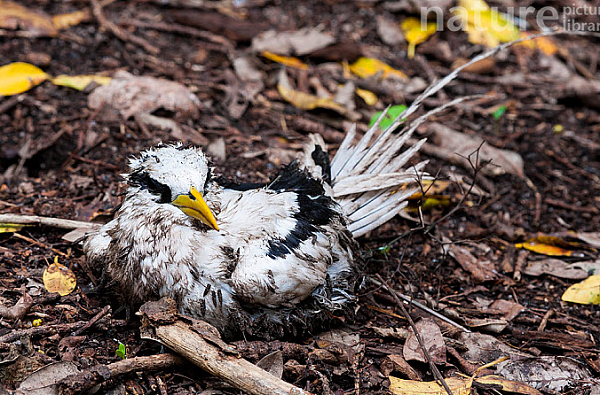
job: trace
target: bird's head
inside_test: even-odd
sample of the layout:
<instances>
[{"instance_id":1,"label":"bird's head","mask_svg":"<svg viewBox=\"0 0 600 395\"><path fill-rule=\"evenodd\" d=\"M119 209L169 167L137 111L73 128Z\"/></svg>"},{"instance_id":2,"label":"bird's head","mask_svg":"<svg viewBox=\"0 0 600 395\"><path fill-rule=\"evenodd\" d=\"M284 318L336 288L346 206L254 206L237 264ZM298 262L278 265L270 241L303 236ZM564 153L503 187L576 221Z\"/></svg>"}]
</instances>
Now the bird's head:
<instances>
[{"instance_id":1,"label":"bird's head","mask_svg":"<svg viewBox=\"0 0 600 395\"><path fill-rule=\"evenodd\" d=\"M188 215L199 220L213 229L219 230L214 216L204 199L204 195L211 177L211 170L206 157L201 150L193 147L179 145L164 145L144 151L139 158L130 159L130 173L125 175L130 187L137 188L139 193L143 193L156 203L173 205Z\"/></svg>"}]
</instances>

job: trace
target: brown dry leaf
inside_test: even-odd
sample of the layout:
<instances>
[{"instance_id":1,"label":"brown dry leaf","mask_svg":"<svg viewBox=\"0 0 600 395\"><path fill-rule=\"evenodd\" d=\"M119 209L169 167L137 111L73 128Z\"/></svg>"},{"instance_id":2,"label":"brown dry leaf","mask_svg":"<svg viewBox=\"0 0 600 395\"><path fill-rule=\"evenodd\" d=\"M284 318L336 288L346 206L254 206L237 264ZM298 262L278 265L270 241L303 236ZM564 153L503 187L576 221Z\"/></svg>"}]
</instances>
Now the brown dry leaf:
<instances>
[{"instance_id":1,"label":"brown dry leaf","mask_svg":"<svg viewBox=\"0 0 600 395\"><path fill-rule=\"evenodd\" d=\"M447 395L446 391L442 385L435 382L426 382L400 379L393 376L389 376L390 384L389 390L394 394L401 395ZM470 395L473 379L471 378L462 378L452 377L450 378L445 378L445 382L450 388L453 395Z\"/></svg>"},{"instance_id":2,"label":"brown dry leaf","mask_svg":"<svg viewBox=\"0 0 600 395\"><path fill-rule=\"evenodd\" d=\"M269 51L263 51L260 55L266 58L277 63L282 64L289 67L301 70L308 70L309 66L297 58L278 55Z\"/></svg>"},{"instance_id":3,"label":"brown dry leaf","mask_svg":"<svg viewBox=\"0 0 600 395\"><path fill-rule=\"evenodd\" d=\"M58 256L56 256L53 263L44 270L43 275L43 279L44 285L47 291L53 293L58 293L62 296L65 296L71 293L77 285L75 274L68 268L58 262Z\"/></svg>"},{"instance_id":4,"label":"brown dry leaf","mask_svg":"<svg viewBox=\"0 0 600 395\"><path fill-rule=\"evenodd\" d=\"M516 152L497 148L485 143L483 139L478 136L461 133L439 123L432 123L428 128L428 132L432 133L431 140L441 150L440 154L455 163L470 169L471 167L467 158L470 156L473 162L477 156L480 162L491 161L491 165L485 166L482 170L483 174L494 176L501 175L506 173L515 175L521 178L525 178L524 171L524 162L521 156ZM474 154L480 146L478 155Z\"/></svg>"},{"instance_id":5,"label":"brown dry leaf","mask_svg":"<svg viewBox=\"0 0 600 395\"><path fill-rule=\"evenodd\" d=\"M296 31L288 32L277 32L272 30L261 33L252 39L252 49L257 52L262 52L267 51L281 55L290 55L294 54L299 56L306 55L329 46L335 42L335 38L314 28L309 30L308 28Z\"/></svg>"},{"instance_id":6,"label":"brown dry leaf","mask_svg":"<svg viewBox=\"0 0 600 395\"><path fill-rule=\"evenodd\" d=\"M200 102L196 96L184 85L172 81L150 77L138 77L124 71L117 71L108 85L99 87L92 92L88 99L88 104L91 108L96 109L102 107L115 109L125 119L134 116L150 114L154 111L161 108L173 112L182 117L196 117L199 113Z\"/></svg>"},{"instance_id":7,"label":"brown dry leaf","mask_svg":"<svg viewBox=\"0 0 600 395\"><path fill-rule=\"evenodd\" d=\"M53 37L57 35L58 31L54 26L50 17L46 14L40 11L35 11L27 8L19 4L10 1L0 0L0 28L15 30L19 29L24 32L27 37Z\"/></svg>"},{"instance_id":8,"label":"brown dry leaf","mask_svg":"<svg viewBox=\"0 0 600 395\"><path fill-rule=\"evenodd\" d=\"M22 381L17 390L17 394L40 395L54 395L59 393L58 388L58 384L62 379L80 372L80 370L78 366L72 362L61 361L47 365L35 371Z\"/></svg>"},{"instance_id":9,"label":"brown dry leaf","mask_svg":"<svg viewBox=\"0 0 600 395\"><path fill-rule=\"evenodd\" d=\"M432 359L435 364L442 364L446 362L446 346L442 335L441 330L434 320L427 318L423 318L416 323L416 327ZM403 352L404 358L408 361L414 360L422 362L428 362L419 343L413 331L409 329L409 335L404 345Z\"/></svg>"},{"instance_id":10,"label":"brown dry leaf","mask_svg":"<svg viewBox=\"0 0 600 395\"><path fill-rule=\"evenodd\" d=\"M69 13L61 14L52 16L52 23L55 28L59 30L65 29L69 27L77 25L82 22L90 19L92 17L88 11L76 11Z\"/></svg>"},{"instance_id":11,"label":"brown dry leaf","mask_svg":"<svg viewBox=\"0 0 600 395\"><path fill-rule=\"evenodd\" d=\"M311 110L317 108L331 109L341 114L346 114L346 109L341 105L337 103L331 98L320 98L314 95L298 91L293 89L285 72L282 68L279 75L279 79L277 87L279 92L283 99L289 102L296 107L303 110Z\"/></svg>"},{"instance_id":12,"label":"brown dry leaf","mask_svg":"<svg viewBox=\"0 0 600 395\"><path fill-rule=\"evenodd\" d=\"M467 248L456 244L450 244L448 247L448 252L460 265L463 269L471 274L473 281L477 283L485 281L489 281L498 278L498 274L494 264L487 259L482 257L478 257ZM444 239L444 242L451 242L447 239Z\"/></svg>"},{"instance_id":13,"label":"brown dry leaf","mask_svg":"<svg viewBox=\"0 0 600 395\"><path fill-rule=\"evenodd\" d=\"M42 70L35 66L27 63L17 62L0 67L0 96L8 96L18 94L26 91L39 84L49 78L49 75Z\"/></svg>"},{"instance_id":14,"label":"brown dry leaf","mask_svg":"<svg viewBox=\"0 0 600 395\"><path fill-rule=\"evenodd\" d=\"M52 78L51 82L56 85L69 87L81 91L85 90L92 82L94 82L99 85L108 85L112 79L110 77L97 75L81 75L75 76L63 75L59 75L59 76Z\"/></svg>"},{"instance_id":15,"label":"brown dry leaf","mask_svg":"<svg viewBox=\"0 0 600 395\"><path fill-rule=\"evenodd\" d=\"M350 71L361 78L367 78L379 75L383 79L393 77L404 80L409 78L402 72L393 68L385 63L377 59L361 57L349 66Z\"/></svg>"},{"instance_id":16,"label":"brown dry leaf","mask_svg":"<svg viewBox=\"0 0 600 395\"><path fill-rule=\"evenodd\" d=\"M523 271L523 273L529 276L539 276L543 274L547 274L556 277L565 279L580 280L587 278L590 272L595 272L600 273L600 260L592 261L586 261L571 263L566 262L559 259L551 258L543 259L529 262Z\"/></svg>"},{"instance_id":17,"label":"brown dry leaf","mask_svg":"<svg viewBox=\"0 0 600 395\"><path fill-rule=\"evenodd\" d=\"M404 36L398 24L389 20L382 16L377 16L377 30L378 34L384 43L388 45L394 46L399 44L404 41Z\"/></svg>"}]
</instances>

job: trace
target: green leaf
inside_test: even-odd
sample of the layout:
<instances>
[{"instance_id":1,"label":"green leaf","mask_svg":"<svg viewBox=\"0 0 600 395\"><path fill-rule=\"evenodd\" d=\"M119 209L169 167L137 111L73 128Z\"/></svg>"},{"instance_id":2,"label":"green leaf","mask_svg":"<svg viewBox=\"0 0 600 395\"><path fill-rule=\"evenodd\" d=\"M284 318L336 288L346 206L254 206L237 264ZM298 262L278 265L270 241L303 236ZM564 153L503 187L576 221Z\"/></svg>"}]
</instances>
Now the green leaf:
<instances>
[{"instance_id":1,"label":"green leaf","mask_svg":"<svg viewBox=\"0 0 600 395\"><path fill-rule=\"evenodd\" d=\"M408 107L404 105L395 105L390 108L381 123L379 127L383 130L387 129ZM373 115L369 123L369 127L375 124L383 112L379 111Z\"/></svg>"},{"instance_id":2,"label":"green leaf","mask_svg":"<svg viewBox=\"0 0 600 395\"><path fill-rule=\"evenodd\" d=\"M503 116L506 111L506 106L502 106L500 107L492 113L492 114L496 121L497 121Z\"/></svg>"},{"instance_id":3,"label":"green leaf","mask_svg":"<svg viewBox=\"0 0 600 395\"><path fill-rule=\"evenodd\" d=\"M126 345L120 342L119 341L119 345L117 351L116 349L116 354L119 358L124 359L126 358Z\"/></svg>"}]
</instances>

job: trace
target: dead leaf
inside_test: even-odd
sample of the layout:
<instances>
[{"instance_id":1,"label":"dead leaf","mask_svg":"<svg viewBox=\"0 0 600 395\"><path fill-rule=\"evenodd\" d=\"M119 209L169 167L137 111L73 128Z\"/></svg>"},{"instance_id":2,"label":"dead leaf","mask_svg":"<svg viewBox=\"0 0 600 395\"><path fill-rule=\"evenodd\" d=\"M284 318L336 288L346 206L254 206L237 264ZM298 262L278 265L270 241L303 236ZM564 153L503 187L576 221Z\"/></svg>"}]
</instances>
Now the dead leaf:
<instances>
[{"instance_id":1,"label":"dead leaf","mask_svg":"<svg viewBox=\"0 0 600 395\"><path fill-rule=\"evenodd\" d=\"M282 378L284 368L283 367L283 355L281 351L277 350L263 357L256 365L274 376L278 378Z\"/></svg>"},{"instance_id":2,"label":"dead leaf","mask_svg":"<svg viewBox=\"0 0 600 395\"><path fill-rule=\"evenodd\" d=\"M282 64L289 67L301 70L308 70L309 66L297 58L293 57L289 57L278 55L274 53L267 51L263 51L260 55L266 58L277 63Z\"/></svg>"},{"instance_id":3,"label":"dead leaf","mask_svg":"<svg viewBox=\"0 0 600 395\"><path fill-rule=\"evenodd\" d=\"M508 326L508 322L504 319L486 318L464 318L465 323L471 328L484 332L497 334L502 332Z\"/></svg>"},{"instance_id":4,"label":"dead leaf","mask_svg":"<svg viewBox=\"0 0 600 395\"><path fill-rule=\"evenodd\" d=\"M491 47L496 47L501 43L515 40L520 37L520 30L504 16L494 9L492 9L482 0L458 0L458 6L453 9L455 15L462 23L463 29L468 33L470 42L474 44L482 44Z\"/></svg>"},{"instance_id":5,"label":"dead leaf","mask_svg":"<svg viewBox=\"0 0 600 395\"><path fill-rule=\"evenodd\" d=\"M53 37L57 35L58 31L54 26L51 19L46 13L29 9L19 4L10 1L0 0L0 28L15 30L19 29L24 32L27 37Z\"/></svg>"},{"instance_id":6,"label":"dead leaf","mask_svg":"<svg viewBox=\"0 0 600 395\"><path fill-rule=\"evenodd\" d=\"M446 346L440 329L433 319L423 318L416 323L416 327L434 363L438 364L442 364L446 362ZM414 360L422 362L428 362L419 343L413 331L409 329L409 335L404 345L403 352L404 358L408 361Z\"/></svg>"},{"instance_id":7,"label":"dead leaf","mask_svg":"<svg viewBox=\"0 0 600 395\"><path fill-rule=\"evenodd\" d=\"M378 97L372 92L371 91L359 88L356 88L356 93L367 105L371 106L375 105L378 101Z\"/></svg>"},{"instance_id":8,"label":"dead leaf","mask_svg":"<svg viewBox=\"0 0 600 395\"><path fill-rule=\"evenodd\" d=\"M324 108L336 111L341 114L345 114L347 111L343 106L337 103L331 98L320 98L314 95L298 91L292 88L284 68L280 72L277 87L280 94L283 99L289 102L296 107L303 110L311 110L317 108Z\"/></svg>"},{"instance_id":9,"label":"dead leaf","mask_svg":"<svg viewBox=\"0 0 600 395\"><path fill-rule=\"evenodd\" d=\"M582 257L584 256L582 250L587 247L579 243L566 241L556 236L541 235L530 239L529 239L523 243L514 244L516 248L522 248L541 254L551 256L577 256Z\"/></svg>"},{"instance_id":10,"label":"dead leaf","mask_svg":"<svg viewBox=\"0 0 600 395\"><path fill-rule=\"evenodd\" d=\"M17 394L40 395L53 395L58 394L58 382L71 375L79 373L80 371L76 364L69 362L57 362L45 366L31 373L26 379L22 381L17 390Z\"/></svg>"},{"instance_id":11,"label":"dead leaf","mask_svg":"<svg viewBox=\"0 0 600 395\"><path fill-rule=\"evenodd\" d=\"M542 393L528 385L524 384L520 382L506 379L500 376L492 375L489 375L480 377L474 379L474 381L481 384L494 385L499 386L505 391L512 393L522 394L529 395L542 395Z\"/></svg>"},{"instance_id":12,"label":"dead leaf","mask_svg":"<svg viewBox=\"0 0 600 395\"><path fill-rule=\"evenodd\" d=\"M390 384L389 390L394 394L401 395L447 395L446 391L442 385L434 381L430 382L426 382L400 379L393 376L389 376ZM454 395L469 395L471 392L472 378L463 378L452 377L444 379L447 385L448 385Z\"/></svg>"},{"instance_id":13,"label":"dead leaf","mask_svg":"<svg viewBox=\"0 0 600 395\"><path fill-rule=\"evenodd\" d=\"M402 28L405 38L409 45L407 52L408 58L411 59L414 57L416 45L417 45L425 41L437 31L437 23L433 22L428 23L423 27L421 23L421 19L414 17L407 17L402 23Z\"/></svg>"},{"instance_id":14,"label":"dead leaf","mask_svg":"<svg viewBox=\"0 0 600 395\"><path fill-rule=\"evenodd\" d=\"M600 273L600 260L592 261L586 261L571 263L566 262L559 259L551 258L548 258L529 262L522 272L525 274L531 276L539 276L543 274L547 274L556 277L565 279L580 280L587 278L591 272L596 272Z\"/></svg>"},{"instance_id":15,"label":"dead leaf","mask_svg":"<svg viewBox=\"0 0 600 395\"><path fill-rule=\"evenodd\" d=\"M382 16L377 16L376 23L377 21L377 31L380 37L385 44L392 46L398 45L404 41L404 36L398 24L394 22L390 21L386 18Z\"/></svg>"},{"instance_id":16,"label":"dead leaf","mask_svg":"<svg viewBox=\"0 0 600 395\"><path fill-rule=\"evenodd\" d=\"M25 225L21 224L1 223L0 224L0 233L12 233L20 231Z\"/></svg>"},{"instance_id":17,"label":"dead leaf","mask_svg":"<svg viewBox=\"0 0 600 395\"><path fill-rule=\"evenodd\" d=\"M324 48L334 43L335 38L314 28L310 29L307 28L296 31L288 32L278 32L271 30L261 33L252 39L252 49L257 52L262 52L267 51L281 55L290 55L294 54L300 56L308 54Z\"/></svg>"},{"instance_id":18,"label":"dead leaf","mask_svg":"<svg viewBox=\"0 0 600 395\"><path fill-rule=\"evenodd\" d=\"M545 393L563 393L568 388L577 388L585 380L593 380L593 376L587 367L583 364L572 358L559 356L542 356L540 357L534 357L513 359L500 363L497 367L497 374L507 379L526 384Z\"/></svg>"},{"instance_id":19,"label":"dead leaf","mask_svg":"<svg viewBox=\"0 0 600 395\"><path fill-rule=\"evenodd\" d=\"M463 269L471 274L473 281L477 283L480 282L493 280L499 277L498 276L496 269L493 264L487 259L477 256L477 254L473 254L468 248L455 244L450 244L448 247L448 252L460 265Z\"/></svg>"},{"instance_id":20,"label":"dead leaf","mask_svg":"<svg viewBox=\"0 0 600 395\"><path fill-rule=\"evenodd\" d=\"M112 79L110 77L97 75L79 75L75 76L63 75L59 75L59 76L52 78L51 81L54 85L70 87L80 91L84 90L93 82L99 85L108 85Z\"/></svg>"},{"instance_id":21,"label":"dead leaf","mask_svg":"<svg viewBox=\"0 0 600 395\"><path fill-rule=\"evenodd\" d=\"M351 72L361 78L367 78L379 75L378 76L383 79L391 77L405 80L409 78L402 72L393 68L385 63L377 59L361 57L349 66Z\"/></svg>"},{"instance_id":22,"label":"dead leaf","mask_svg":"<svg viewBox=\"0 0 600 395\"><path fill-rule=\"evenodd\" d=\"M490 309L504 313L504 317L503 317L506 321L510 321L517 317L521 312L525 310L524 306L517 303L502 299L498 299L490 305Z\"/></svg>"},{"instance_id":23,"label":"dead leaf","mask_svg":"<svg viewBox=\"0 0 600 395\"><path fill-rule=\"evenodd\" d=\"M150 77L143 77L135 76L125 71L117 71L108 85L98 87L89 95L88 104L91 108L96 109L101 107L114 109L125 119L137 115L150 114L160 108L174 112L181 118L197 117L199 113L200 102L196 96L184 85L172 81Z\"/></svg>"},{"instance_id":24,"label":"dead leaf","mask_svg":"<svg viewBox=\"0 0 600 395\"><path fill-rule=\"evenodd\" d=\"M58 262L58 256L56 256L53 263L44 270L43 275L43 279L44 285L47 291L53 293L58 293L62 296L65 296L71 293L77 285L75 274L68 268Z\"/></svg>"},{"instance_id":25,"label":"dead leaf","mask_svg":"<svg viewBox=\"0 0 600 395\"><path fill-rule=\"evenodd\" d=\"M548 37L541 37L534 39L525 41L518 44L517 45L525 47L533 50L537 49L545 55L547 56L551 56L555 55L558 50L557 45ZM521 32L521 38L529 37L535 33L529 32Z\"/></svg>"},{"instance_id":26,"label":"dead leaf","mask_svg":"<svg viewBox=\"0 0 600 395\"><path fill-rule=\"evenodd\" d=\"M561 298L563 301L582 304L600 304L600 275L592 275L583 281L569 287L564 293Z\"/></svg>"},{"instance_id":27,"label":"dead leaf","mask_svg":"<svg viewBox=\"0 0 600 395\"><path fill-rule=\"evenodd\" d=\"M443 154L454 163L459 164L470 170L471 166L467 158L471 155L471 161L475 160L474 154L480 146L478 157L480 162L491 161L491 164L483 168L482 172L487 175L495 176L507 173L515 175L524 179L524 162L521 156L517 152L495 148L488 143L482 144L485 141L478 136L461 133L439 123L432 123L428 128L428 132L433 134L431 136L431 141L443 150Z\"/></svg>"},{"instance_id":28,"label":"dead leaf","mask_svg":"<svg viewBox=\"0 0 600 395\"><path fill-rule=\"evenodd\" d=\"M0 96L10 96L24 92L39 84L49 78L49 75L42 70L35 66L27 63L17 62L0 67Z\"/></svg>"},{"instance_id":29,"label":"dead leaf","mask_svg":"<svg viewBox=\"0 0 600 395\"><path fill-rule=\"evenodd\" d=\"M80 24L82 22L87 21L91 19L91 14L87 11L77 11L69 13L61 14L52 16L52 24L56 29L61 30Z\"/></svg>"}]
</instances>

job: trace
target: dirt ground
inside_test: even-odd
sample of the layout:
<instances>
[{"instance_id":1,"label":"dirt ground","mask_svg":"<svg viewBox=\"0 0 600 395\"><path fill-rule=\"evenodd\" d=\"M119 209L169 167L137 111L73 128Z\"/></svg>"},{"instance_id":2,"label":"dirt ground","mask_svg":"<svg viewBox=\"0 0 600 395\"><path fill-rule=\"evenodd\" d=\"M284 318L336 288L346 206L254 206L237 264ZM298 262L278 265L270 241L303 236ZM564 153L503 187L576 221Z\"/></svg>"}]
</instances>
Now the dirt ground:
<instances>
[{"instance_id":1,"label":"dirt ground","mask_svg":"<svg viewBox=\"0 0 600 395\"><path fill-rule=\"evenodd\" d=\"M128 158L160 142L182 140L206 148L218 173L239 181L264 182L293 157L309 133L320 133L334 153L352 121L364 132L372 114L388 105L410 104L424 88L392 89L377 80L361 80L343 73L340 61L354 62L360 55L379 59L406 74L411 82L422 80L425 85L450 73L457 61L469 59L486 49L470 42L465 32L440 31L416 48L416 56L409 60L405 40L391 45L381 32L382 19L397 23L414 13L400 2L360 1L262 1L204 2L204 7L190 9L147 1L104 1L100 19L87 1L20 1L23 6L53 15L88 9L90 18L51 37L31 37L11 29L0 29L1 64L28 61L52 75L113 75L118 71L175 81L188 87L200 102L197 115L160 108L150 110L153 115L175 120L180 129L161 128L134 115L126 119L88 105L91 88L80 91L45 82L20 95L0 98L0 212L99 222L109 221L126 190L120 175L127 170ZM438 113L417 129L418 137L429 137L430 145L413 160L430 159L426 170L448 186L421 207L422 222L417 207L424 199L412 201L412 209L359 240L368 262L367 278L384 278L393 289L417 300L482 337L468 338L456 328L413 306L407 306L416 323L433 323L446 344L437 365L446 378L458 372L469 375L504 351L514 362L516 353L529 362L512 366L513 380L526 382L544 393L596 394L600 372L600 312L596 306L562 302L561 294L580 279L526 270L549 256L514 247L540 234L557 235L568 241L587 233L596 242L562 245L572 253L554 258L565 264L598 261L600 207L600 98L598 60L600 41L597 37L554 36L559 52L549 55L522 46L503 51L478 70L464 73L424 103L419 115L462 95L485 95ZM18 316L3 315L0 325L0 382L8 394L35 370L54 362L70 362L80 369L119 362L119 343L126 345L126 359L163 353L165 348L139 337L140 319L123 308L117 290L98 287L100 275L87 266L80 244L63 241L64 230L51 227L26 227L17 232L0 233L0 303L9 308L25 295L33 297L31 307ZM283 351L283 379L313 393L389 393L390 375L406 379L433 381L431 370L424 360L407 359L406 320L389 292L365 279L355 322L340 325L346 332L289 343L242 340L235 344L252 363L275 350ZM267 59L254 49L250 40L268 29L280 32L316 27L333 37L336 48L296 56L309 65L308 70L285 68L296 89L315 94L319 86L331 92L349 79L378 95L374 106L356 96L348 113L322 108L303 110L283 99L276 86L282 65ZM97 381L96 393L125 394L232 394L241 393L190 364L167 369L146 369ZM444 144L436 133L440 124L522 157L522 172L492 163L482 170L460 165L455 154L443 158ZM45 291L41 273L56 258L75 273L78 288L65 297ZM233 64L239 57L251 60L260 76L249 82ZM478 384L474 390L480 394L508 393L493 385ZM545 383L562 375L571 377L560 390ZM496 120L492 113L503 106L507 112ZM489 340L487 354L475 348ZM119 38L109 23L126 33ZM466 195L476 172L476 186Z\"/></svg>"}]
</instances>

